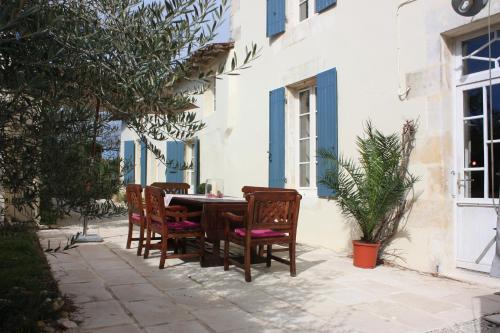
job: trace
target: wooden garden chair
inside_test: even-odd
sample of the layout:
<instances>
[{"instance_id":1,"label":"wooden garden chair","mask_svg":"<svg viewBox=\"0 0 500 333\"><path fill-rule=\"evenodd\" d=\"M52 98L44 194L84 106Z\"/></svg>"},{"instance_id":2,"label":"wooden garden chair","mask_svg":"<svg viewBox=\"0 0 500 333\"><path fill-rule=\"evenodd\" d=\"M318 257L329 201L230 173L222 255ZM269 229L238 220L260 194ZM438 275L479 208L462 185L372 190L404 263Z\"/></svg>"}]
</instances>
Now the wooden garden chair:
<instances>
[{"instance_id":1,"label":"wooden garden chair","mask_svg":"<svg viewBox=\"0 0 500 333\"><path fill-rule=\"evenodd\" d=\"M164 190L166 194L187 194L190 187L190 185L186 183L163 182L156 182L151 184L151 186L156 187L158 187Z\"/></svg>"},{"instance_id":2,"label":"wooden garden chair","mask_svg":"<svg viewBox=\"0 0 500 333\"><path fill-rule=\"evenodd\" d=\"M164 191L160 188L151 186L147 186L145 190L147 231L146 244L144 258L148 258L150 249L159 249L161 254L159 268L164 269L166 259L180 258L183 259L199 257L202 262L204 251L205 234L200 223L195 222L188 220L194 217L201 217L202 211L189 212L185 211L170 211L166 209L164 202ZM176 240L185 239L188 238L196 238L199 242L199 250L195 253L180 253L168 254L167 252L169 239ZM155 233L159 234L161 238L160 242L156 244L151 244L151 235Z\"/></svg>"},{"instance_id":3,"label":"wooden garden chair","mask_svg":"<svg viewBox=\"0 0 500 333\"><path fill-rule=\"evenodd\" d=\"M223 214L225 224L224 265L224 270L228 270L231 263L244 269L245 273L245 281L251 282L251 255L252 249L259 245L267 246L266 263L270 268L272 259L290 265L290 276L296 276L296 261L295 257L296 245L296 232L301 196L296 190L288 190L286 191L258 191L247 194L248 208L244 216L240 216L227 212ZM243 264L229 257L229 251L230 243L234 243L244 247L244 262ZM289 260L274 256L272 253L272 244L288 244ZM231 230L231 223L243 224L244 228L237 228Z\"/></svg>"},{"instance_id":4,"label":"wooden garden chair","mask_svg":"<svg viewBox=\"0 0 500 333\"><path fill-rule=\"evenodd\" d=\"M142 199L142 186L137 184L128 184L126 187L126 193L128 212L128 218L129 222L128 229L128 234L126 246L127 249L130 249L132 241L139 241L137 252L137 256L141 256L144 242L144 234L146 226L146 221L144 207ZM133 226L136 225L140 227L139 237L133 237Z\"/></svg>"},{"instance_id":5,"label":"wooden garden chair","mask_svg":"<svg viewBox=\"0 0 500 333\"><path fill-rule=\"evenodd\" d=\"M150 186L161 188L165 194L187 194L190 187L190 185L186 183L166 182L154 182ZM180 205L170 205L165 208L170 211L188 211L187 207ZM175 253L177 253L179 245L182 247L183 251L185 251L185 243L181 240L175 242Z\"/></svg>"},{"instance_id":6,"label":"wooden garden chair","mask_svg":"<svg viewBox=\"0 0 500 333\"><path fill-rule=\"evenodd\" d=\"M249 186L243 186L241 190L244 198L248 194L253 193L257 191L295 191L294 189L274 188L269 187ZM265 250L264 246L259 246L258 251L257 251L259 256L263 256L265 251ZM288 251L288 247L279 247L281 248L273 249L274 252Z\"/></svg>"}]
</instances>

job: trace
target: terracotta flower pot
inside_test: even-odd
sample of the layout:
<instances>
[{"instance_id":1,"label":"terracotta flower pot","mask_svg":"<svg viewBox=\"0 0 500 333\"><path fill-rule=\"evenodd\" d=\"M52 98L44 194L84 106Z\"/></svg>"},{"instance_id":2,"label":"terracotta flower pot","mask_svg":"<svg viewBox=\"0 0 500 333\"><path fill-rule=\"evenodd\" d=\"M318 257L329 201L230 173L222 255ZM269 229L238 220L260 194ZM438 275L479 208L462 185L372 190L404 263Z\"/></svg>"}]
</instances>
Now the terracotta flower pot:
<instances>
[{"instance_id":1,"label":"terracotta flower pot","mask_svg":"<svg viewBox=\"0 0 500 333\"><path fill-rule=\"evenodd\" d=\"M380 243L368 243L360 241L353 241L353 263L356 267L373 269L376 265L377 261L378 253L380 247Z\"/></svg>"}]
</instances>

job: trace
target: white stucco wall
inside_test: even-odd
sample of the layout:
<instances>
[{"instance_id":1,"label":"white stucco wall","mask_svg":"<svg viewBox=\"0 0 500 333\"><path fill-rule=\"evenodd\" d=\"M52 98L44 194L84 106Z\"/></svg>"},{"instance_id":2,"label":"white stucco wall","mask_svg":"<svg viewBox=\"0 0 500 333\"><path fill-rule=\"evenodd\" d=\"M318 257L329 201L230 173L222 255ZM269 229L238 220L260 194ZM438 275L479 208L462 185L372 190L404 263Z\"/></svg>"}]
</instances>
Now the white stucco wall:
<instances>
[{"instance_id":1,"label":"white stucco wall","mask_svg":"<svg viewBox=\"0 0 500 333\"><path fill-rule=\"evenodd\" d=\"M377 128L388 133L400 131L405 119L419 119L417 142L411 165L412 171L422 179L415 188L419 198L407 224L406 233L409 237L403 237L394 242L393 248L402 259L398 263L424 271L433 271L438 263L442 273L455 268L454 191L454 179L449 174L454 168L454 70L453 59L454 37L486 27L485 12L473 19L461 17L454 13L448 0L429 1L419 0L398 7L403 1L387 0L383 1L339 0L337 6L319 14L314 14L306 21L298 23L298 2L287 0L287 19L286 32L275 38L266 38L266 1L250 1L232 0L232 35L237 53L242 54L245 47L255 41L262 50L261 57L238 77L226 77L217 84L217 111L205 117L207 127L201 134L201 179L215 177L224 178L226 194L241 195L240 189L244 185L268 185L268 95L270 90L294 84L336 66L338 73L339 150L346 155L356 157L355 137L363 132L363 122L370 119ZM299 241L324 246L339 251L349 251L352 229L340 214L334 202L307 196L302 201L298 235ZM407 100L401 101L398 96L408 85L411 89ZM500 4L494 3L492 9L495 14L500 11ZM293 167L287 165L287 177L294 172ZM295 183L289 181L287 186L294 187ZM498 18L493 15L492 22L498 22Z\"/></svg>"},{"instance_id":2,"label":"white stucco wall","mask_svg":"<svg viewBox=\"0 0 500 333\"><path fill-rule=\"evenodd\" d=\"M454 62L455 38L486 27L485 10L475 18L463 18L454 13L448 0L385 1L339 0L336 6L320 14L313 13L308 20L298 23L298 1L287 0L287 19L286 32L274 38L266 39L266 0L249 1L233 0L231 21L235 50L241 57L246 47L255 41L262 49L260 58L238 76L226 76L217 81L217 100L216 111L212 111L206 104L211 100L205 96L197 96L198 113L207 125L199 134L200 144L201 183L208 178L224 178L226 195L240 196L243 185L268 186L268 173L269 91L294 84L335 67L338 73L338 123L340 152L348 156L356 157L355 137L363 132L363 122L370 119L377 128L387 133L400 131L406 119L419 119L419 127L416 146L411 165L412 172L421 178L415 189L419 197L404 231L391 247L400 258L397 263L423 271L434 272L438 263L442 272L451 272L455 266L455 178L450 174L455 168L455 72L459 70ZM302 199L298 235L299 241L326 247L342 252L350 252L350 242L353 237L351 225L341 216L335 202L317 198L308 194ZM500 3L492 2L492 24L500 23ZM287 162L286 175L289 181L286 186L294 187L294 167ZM401 101L397 95L408 87L411 89L407 99ZM125 128L122 133L122 140L134 136ZM136 147L136 163L139 164L140 150ZM140 181L140 174L137 167L136 180ZM287 146L287 153L293 147Z\"/></svg>"}]
</instances>

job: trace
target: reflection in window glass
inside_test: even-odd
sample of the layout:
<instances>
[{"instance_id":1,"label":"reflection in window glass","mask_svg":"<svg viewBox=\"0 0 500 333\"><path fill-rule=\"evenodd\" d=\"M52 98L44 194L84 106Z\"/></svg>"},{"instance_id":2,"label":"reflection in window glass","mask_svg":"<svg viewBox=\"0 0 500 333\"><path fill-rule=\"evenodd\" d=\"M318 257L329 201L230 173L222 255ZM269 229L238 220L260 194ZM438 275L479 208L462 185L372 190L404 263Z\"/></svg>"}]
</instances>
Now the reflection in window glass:
<instances>
[{"instance_id":1,"label":"reflection in window glass","mask_svg":"<svg viewBox=\"0 0 500 333\"><path fill-rule=\"evenodd\" d=\"M492 101L493 111L492 115L493 129L493 140L500 139L500 85L492 85L492 94L493 96ZM487 87L487 100L488 118L490 115L490 110L489 95L490 97L489 87ZM488 131L487 135L489 141L491 137L491 125L489 119L487 123L488 127Z\"/></svg>"},{"instance_id":2,"label":"reflection in window glass","mask_svg":"<svg viewBox=\"0 0 500 333\"><path fill-rule=\"evenodd\" d=\"M306 138L310 136L310 119L309 115L304 115L300 117L300 138Z\"/></svg>"},{"instance_id":3,"label":"reflection in window glass","mask_svg":"<svg viewBox=\"0 0 500 333\"><path fill-rule=\"evenodd\" d=\"M306 91L302 91L299 93L300 105L300 114L308 114L310 111L310 94L309 90L304 90Z\"/></svg>"},{"instance_id":4,"label":"reflection in window glass","mask_svg":"<svg viewBox=\"0 0 500 333\"><path fill-rule=\"evenodd\" d=\"M494 176L494 187L492 191L491 187L491 181L488 185L488 189L489 197L497 198L499 197L500 175L500 143L494 143L493 145L494 153L493 151L494 157L494 167L495 171ZM490 148L491 150L491 144L487 144L489 160L488 174L488 178L490 180L493 163Z\"/></svg>"},{"instance_id":5,"label":"reflection in window glass","mask_svg":"<svg viewBox=\"0 0 500 333\"><path fill-rule=\"evenodd\" d=\"M471 54L475 51L476 51L484 45L488 43L488 36L489 35L485 34L474 38L472 38L462 42L462 56L466 56ZM492 34L492 38L494 38L494 34Z\"/></svg>"},{"instance_id":6,"label":"reflection in window glass","mask_svg":"<svg viewBox=\"0 0 500 333\"><path fill-rule=\"evenodd\" d=\"M468 90L464 92L464 117L469 117L481 115L483 114L483 88L478 88L476 89Z\"/></svg>"},{"instance_id":7,"label":"reflection in window glass","mask_svg":"<svg viewBox=\"0 0 500 333\"><path fill-rule=\"evenodd\" d=\"M310 181L309 177L310 171L310 165L308 164L301 164L300 167L300 187L309 187L310 185Z\"/></svg>"},{"instance_id":8,"label":"reflection in window glass","mask_svg":"<svg viewBox=\"0 0 500 333\"><path fill-rule=\"evenodd\" d=\"M464 151L465 163L464 167L469 168L475 168L484 166L484 151L483 128L483 119L464 120Z\"/></svg>"},{"instance_id":9,"label":"reflection in window glass","mask_svg":"<svg viewBox=\"0 0 500 333\"><path fill-rule=\"evenodd\" d=\"M465 197L468 198L484 198L484 171L465 171L464 174L463 184Z\"/></svg>"},{"instance_id":10,"label":"reflection in window glass","mask_svg":"<svg viewBox=\"0 0 500 333\"><path fill-rule=\"evenodd\" d=\"M489 66L488 61L473 59L464 59L463 66L463 74L465 75L479 72L489 70ZM495 62L491 62L491 68L495 68Z\"/></svg>"},{"instance_id":11,"label":"reflection in window glass","mask_svg":"<svg viewBox=\"0 0 500 333\"><path fill-rule=\"evenodd\" d=\"M498 56L494 56L500 54L500 42L499 40L495 40L497 41L492 42L491 47L492 57L494 60ZM485 46L473 55L486 58L489 58L489 47L487 46L487 42L482 46Z\"/></svg>"},{"instance_id":12,"label":"reflection in window glass","mask_svg":"<svg viewBox=\"0 0 500 333\"><path fill-rule=\"evenodd\" d=\"M308 18L308 0L299 0L299 6L300 16L299 20L302 21Z\"/></svg>"},{"instance_id":13,"label":"reflection in window glass","mask_svg":"<svg viewBox=\"0 0 500 333\"><path fill-rule=\"evenodd\" d=\"M464 75L475 73L488 70L491 62L491 68L495 68L497 62L489 60L488 34L485 34L462 42L463 69L462 71ZM491 58L495 59L500 57L500 40L494 40L498 36L498 32L496 34L491 32L491 38L492 42L491 47ZM471 58L473 55L474 59Z\"/></svg>"},{"instance_id":14,"label":"reflection in window glass","mask_svg":"<svg viewBox=\"0 0 500 333\"><path fill-rule=\"evenodd\" d=\"M309 139L305 139L300 141L300 162L309 162L310 160L310 144Z\"/></svg>"},{"instance_id":15,"label":"reflection in window glass","mask_svg":"<svg viewBox=\"0 0 500 333\"><path fill-rule=\"evenodd\" d=\"M310 187L310 169L311 159L310 154L311 148L310 127L311 129L310 116L311 118L310 109L310 89L299 92L299 179L300 187Z\"/></svg>"}]
</instances>

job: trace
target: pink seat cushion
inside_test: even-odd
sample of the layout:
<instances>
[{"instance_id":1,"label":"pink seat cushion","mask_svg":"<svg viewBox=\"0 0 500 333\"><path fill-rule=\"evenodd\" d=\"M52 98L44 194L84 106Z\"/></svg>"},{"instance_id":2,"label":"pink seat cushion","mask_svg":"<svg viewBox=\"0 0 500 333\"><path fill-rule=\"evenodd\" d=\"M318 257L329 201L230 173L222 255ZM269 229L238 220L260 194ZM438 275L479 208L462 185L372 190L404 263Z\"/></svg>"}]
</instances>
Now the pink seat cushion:
<instances>
[{"instance_id":1,"label":"pink seat cushion","mask_svg":"<svg viewBox=\"0 0 500 333\"><path fill-rule=\"evenodd\" d=\"M259 230L252 230L251 233L251 237L254 238L260 238L277 237L281 237L286 236L286 234L281 232L274 231L269 229L261 229ZM235 230L235 234L241 237L245 237L246 231L244 228L238 228L236 229Z\"/></svg>"},{"instance_id":2,"label":"pink seat cushion","mask_svg":"<svg viewBox=\"0 0 500 333\"><path fill-rule=\"evenodd\" d=\"M168 229L176 231L183 230L199 229L200 227L200 223L193 222L186 220L178 222L165 221L168 227ZM152 223L158 226L162 225L160 223L156 221L152 221Z\"/></svg>"},{"instance_id":3,"label":"pink seat cushion","mask_svg":"<svg viewBox=\"0 0 500 333\"><path fill-rule=\"evenodd\" d=\"M198 223L186 220L178 222L172 222L168 221L167 224L168 228L174 230L183 230L196 229L200 228L200 224Z\"/></svg>"},{"instance_id":4,"label":"pink seat cushion","mask_svg":"<svg viewBox=\"0 0 500 333\"><path fill-rule=\"evenodd\" d=\"M140 221L141 217L141 215L137 213L132 213L132 217L131 217L133 220Z\"/></svg>"}]
</instances>

